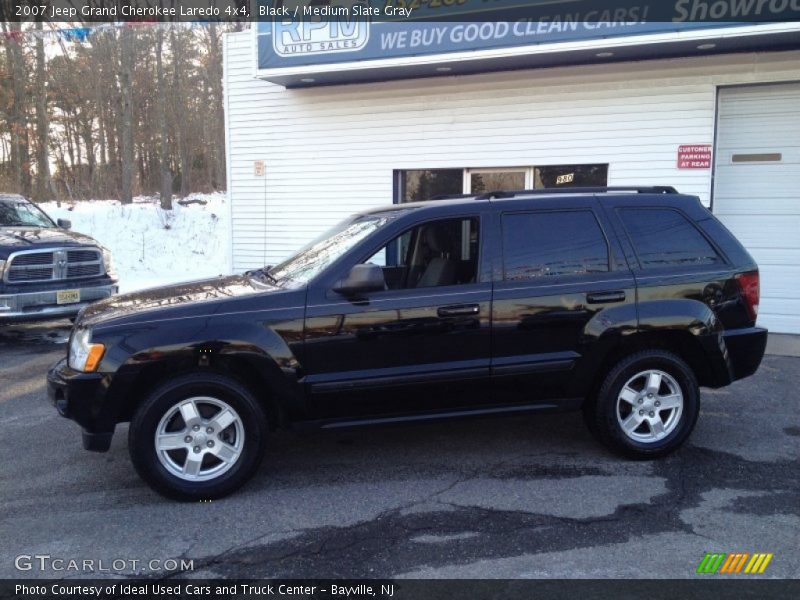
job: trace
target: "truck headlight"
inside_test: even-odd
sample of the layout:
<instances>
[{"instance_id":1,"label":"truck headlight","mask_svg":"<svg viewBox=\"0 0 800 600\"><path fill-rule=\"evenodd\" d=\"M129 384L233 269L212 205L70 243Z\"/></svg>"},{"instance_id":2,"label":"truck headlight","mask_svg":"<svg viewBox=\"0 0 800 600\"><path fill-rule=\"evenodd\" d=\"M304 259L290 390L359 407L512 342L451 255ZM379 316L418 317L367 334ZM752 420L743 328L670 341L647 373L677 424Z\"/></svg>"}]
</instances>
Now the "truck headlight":
<instances>
[{"instance_id":1,"label":"truck headlight","mask_svg":"<svg viewBox=\"0 0 800 600\"><path fill-rule=\"evenodd\" d=\"M0 279L2 279L4 274L5 264L6 266L6 261L4 260L0 260Z\"/></svg>"},{"instance_id":2,"label":"truck headlight","mask_svg":"<svg viewBox=\"0 0 800 600\"><path fill-rule=\"evenodd\" d=\"M101 248L105 271L107 275L113 279L116 279L117 274L116 273L114 264L111 252L107 248Z\"/></svg>"},{"instance_id":3,"label":"truck headlight","mask_svg":"<svg viewBox=\"0 0 800 600\"><path fill-rule=\"evenodd\" d=\"M105 345L98 343L91 343L91 329L76 329L73 333L70 344L68 359L69 366L73 369L84 372L92 372L96 371L105 352Z\"/></svg>"}]
</instances>

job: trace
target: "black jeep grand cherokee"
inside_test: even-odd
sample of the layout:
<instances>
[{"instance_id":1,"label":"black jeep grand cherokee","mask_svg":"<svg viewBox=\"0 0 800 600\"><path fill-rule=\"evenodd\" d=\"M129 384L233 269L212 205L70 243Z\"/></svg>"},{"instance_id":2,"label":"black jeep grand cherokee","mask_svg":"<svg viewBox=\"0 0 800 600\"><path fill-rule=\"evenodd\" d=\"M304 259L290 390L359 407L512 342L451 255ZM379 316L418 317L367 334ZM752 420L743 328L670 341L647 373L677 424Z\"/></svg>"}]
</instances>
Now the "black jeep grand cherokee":
<instances>
[{"instance_id":1,"label":"black jeep grand cherokee","mask_svg":"<svg viewBox=\"0 0 800 600\"><path fill-rule=\"evenodd\" d=\"M81 424L86 449L107 451L116 423L128 421L130 455L139 474L159 492L177 499L213 498L227 494L246 482L259 464L270 427L337 427L482 414L582 409L590 430L611 449L634 458L660 457L678 448L691 433L699 414L699 386L720 387L756 372L763 355L768 332L755 326L759 297L759 276L755 261L696 197L680 195L671 188L606 189L518 192L394 206L370 211L345 220L280 265L236 276L163 288L101 301L84 310L72 333L68 355L48 374L49 392L59 412Z\"/></svg>"}]
</instances>

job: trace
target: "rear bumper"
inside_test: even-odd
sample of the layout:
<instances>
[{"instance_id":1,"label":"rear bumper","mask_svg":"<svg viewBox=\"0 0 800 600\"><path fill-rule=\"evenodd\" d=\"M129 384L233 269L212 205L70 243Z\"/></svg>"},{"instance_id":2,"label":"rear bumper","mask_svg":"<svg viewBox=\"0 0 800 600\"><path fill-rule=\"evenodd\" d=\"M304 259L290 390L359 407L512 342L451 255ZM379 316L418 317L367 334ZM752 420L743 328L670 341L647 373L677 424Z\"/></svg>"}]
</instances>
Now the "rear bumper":
<instances>
[{"instance_id":1,"label":"rear bumper","mask_svg":"<svg viewBox=\"0 0 800 600\"><path fill-rule=\"evenodd\" d=\"M76 315L79 311L90 303L110 297L118 291L118 287L116 284L69 288L79 290L80 296L80 302L69 304L57 304L57 290L8 294L0 294L0 322L9 321L24 321L70 317Z\"/></svg>"},{"instance_id":2,"label":"rear bumper","mask_svg":"<svg viewBox=\"0 0 800 600\"><path fill-rule=\"evenodd\" d=\"M756 372L764 356L768 331L762 328L750 328L734 329L705 336L700 340L708 360L709 372L701 379L701 385L713 388L717 388L726 386L737 380L750 376Z\"/></svg>"},{"instance_id":3,"label":"rear bumper","mask_svg":"<svg viewBox=\"0 0 800 600\"><path fill-rule=\"evenodd\" d=\"M765 328L751 328L726 331L723 336L727 353L727 360L732 381L748 377L756 372L764 356L767 342L768 332Z\"/></svg>"}]
</instances>

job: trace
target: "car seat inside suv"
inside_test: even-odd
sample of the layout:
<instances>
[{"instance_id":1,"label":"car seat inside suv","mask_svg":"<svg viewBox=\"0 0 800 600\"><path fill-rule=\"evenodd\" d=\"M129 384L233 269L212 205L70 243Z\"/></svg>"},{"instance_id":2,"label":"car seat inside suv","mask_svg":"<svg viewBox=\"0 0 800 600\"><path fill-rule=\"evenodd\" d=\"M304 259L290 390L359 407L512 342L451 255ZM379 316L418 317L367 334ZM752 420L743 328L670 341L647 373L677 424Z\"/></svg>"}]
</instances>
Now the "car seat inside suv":
<instances>
[{"instance_id":1,"label":"car seat inside suv","mask_svg":"<svg viewBox=\"0 0 800 600\"><path fill-rule=\"evenodd\" d=\"M433 287L451 285L455 284L458 269L456 260L451 257L458 256L459 250L455 240L447 230L446 223L439 223L425 227L422 234L422 243L427 263L415 287Z\"/></svg>"}]
</instances>

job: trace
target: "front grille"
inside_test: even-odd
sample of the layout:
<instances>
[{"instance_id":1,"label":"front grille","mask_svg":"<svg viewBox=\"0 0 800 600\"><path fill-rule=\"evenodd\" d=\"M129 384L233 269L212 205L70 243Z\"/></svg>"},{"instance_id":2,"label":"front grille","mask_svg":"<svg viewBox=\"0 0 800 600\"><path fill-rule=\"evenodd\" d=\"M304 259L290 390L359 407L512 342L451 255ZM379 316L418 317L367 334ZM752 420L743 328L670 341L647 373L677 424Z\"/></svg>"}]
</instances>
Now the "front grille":
<instances>
[{"instance_id":1,"label":"front grille","mask_svg":"<svg viewBox=\"0 0 800 600\"><path fill-rule=\"evenodd\" d=\"M68 280L99 276L104 274L102 254L98 248L82 248L76 249L62 248L43 251L23 251L11 255L8 260L5 279L9 283L20 283Z\"/></svg>"},{"instance_id":2,"label":"front grille","mask_svg":"<svg viewBox=\"0 0 800 600\"><path fill-rule=\"evenodd\" d=\"M9 280L13 282L22 282L48 280L52 279L53 267L37 267L39 268L17 269L9 274Z\"/></svg>"},{"instance_id":3,"label":"front grille","mask_svg":"<svg viewBox=\"0 0 800 600\"><path fill-rule=\"evenodd\" d=\"M97 252L93 250L68 250L67 253L68 261L69 263L84 262L91 262L97 260Z\"/></svg>"},{"instance_id":4,"label":"front grille","mask_svg":"<svg viewBox=\"0 0 800 600\"><path fill-rule=\"evenodd\" d=\"M19 255L15 260L15 264L18 266L37 265L52 265L53 261L53 252L42 252L40 253L36 253Z\"/></svg>"},{"instance_id":5,"label":"front grille","mask_svg":"<svg viewBox=\"0 0 800 600\"><path fill-rule=\"evenodd\" d=\"M75 278L93 276L101 274L101 266L98 264L92 264L88 265L84 265L68 266L67 273L67 278Z\"/></svg>"}]
</instances>

